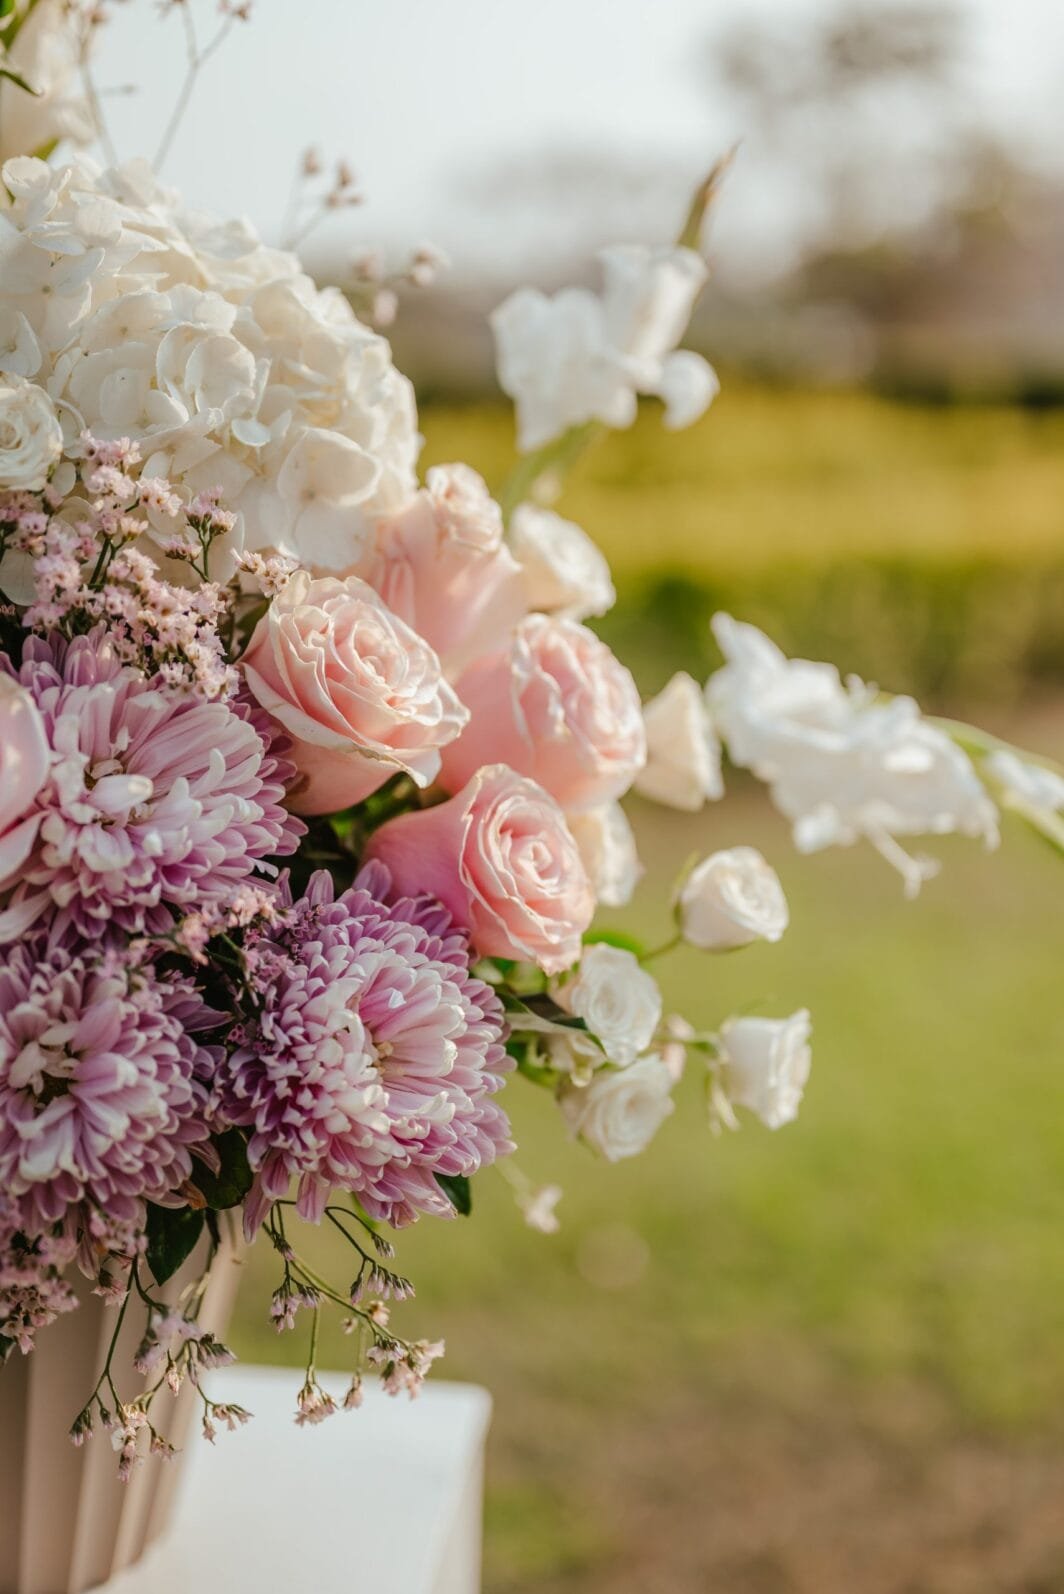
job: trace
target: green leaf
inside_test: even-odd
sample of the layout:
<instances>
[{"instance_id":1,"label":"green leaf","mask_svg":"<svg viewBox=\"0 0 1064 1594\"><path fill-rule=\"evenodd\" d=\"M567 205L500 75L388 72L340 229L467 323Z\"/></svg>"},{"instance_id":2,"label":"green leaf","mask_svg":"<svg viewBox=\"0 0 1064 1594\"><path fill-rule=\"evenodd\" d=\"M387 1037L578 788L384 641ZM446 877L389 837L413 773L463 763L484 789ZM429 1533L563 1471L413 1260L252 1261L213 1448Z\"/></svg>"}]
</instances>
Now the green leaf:
<instances>
[{"instance_id":1,"label":"green leaf","mask_svg":"<svg viewBox=\"0 0 1064 1594\"><path fill-rule=\"evenodd\" d=\"M204 1211L189 1208L167 1209L148 1202L146 1232L146 1259L156 1283L160 1285L166 1283L188 1258L198 1242L204 1227Z\"/></svg>"},{"instance_id":2,"label":"green leaf","mask_svg":"<svg viewBox=\"0 0 1064 1594\"><path fill-rule=\"evenodd\" d=\"M17 87L35 97L39 97L40 91L34 88L19 74L8 67L0 65L0 78L6 79L16 85Z\"/></svg>"},{"instance_id":3,"label":"green leaf","mask_svg":"<svg viewBox=\"0 0 1064 1594\"><path fill-rule=\"evenodd\" d=\"M639 939L622 930L610 928L594 928L583 936L584 945L604 944L630 952L640 958L645 955L646 947Z\"/></svg>"},{"instance_id":4,"label":"green leaf","mask_svg":"<svg viewBox=\"0 0 1064 1594\"><path fill-rule=\"evenodd\" d=\"M215 1137L214 1145L220 1159L220 1168L215 1172L198 1159L194 1160L193 1183L203 1196L208 1206L214 1210L225 1210L239 1205L250 1190L253 1176L249 1165L244 1137L238 1129L233 1129Z\"/></svg>"},{"instance_id":5,"label":"green leaf","mask_svg":"<svg viewBox=\"0 0 1064 1594\"><path fill-rule=\"evenodd\" d=\"M437 1173L435 1177L438 1184L447 1196L458 1215L469 1216L472 1210L472 1198L469 1177L462 1175L451 1176Z\"/></svg>"}]
</instances>

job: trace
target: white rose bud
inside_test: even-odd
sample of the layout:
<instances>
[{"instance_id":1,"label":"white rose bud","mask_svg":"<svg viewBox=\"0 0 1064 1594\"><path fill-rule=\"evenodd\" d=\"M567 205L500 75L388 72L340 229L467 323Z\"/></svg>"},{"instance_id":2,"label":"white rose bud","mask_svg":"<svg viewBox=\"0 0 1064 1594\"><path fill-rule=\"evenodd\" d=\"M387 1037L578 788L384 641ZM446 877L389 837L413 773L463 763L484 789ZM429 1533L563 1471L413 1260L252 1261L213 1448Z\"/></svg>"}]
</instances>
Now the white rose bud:
<instances>
[{"instance_id":1,"label":"white rose bud","mask_svg":"<svg viewBox=\"0 0 1064 1594\"><path fill-rule=\"evenodd\" d=\"M53 403L44 389L16 375L0 378L0 487L11 490L40 491L47 484L49 473L60 457L63 445L62 431Z\"/></svg>"},{"instance_id":2,"label":"white rose bud","mask_svg":"<svg viewBox=\"0 0 1064 1594\"><path fill-rule=\"evenodd\" d=\"M788 906L777 875L756 849L741 846L711 854L694 868L681 889L678 905L682 934L689 943L701 949L721 951L745 946L759 939L774 942L780 939L789 922Z\"/></svg>"},{"instance_id":3,"label":"white rose bud","mask_svg":"<svg viewBox=\"0 0 1064 1594\"><path fill-rule=\"evenodd\" d=\"M598 1038L610 1060L621 1067L629 1065L649 1047L661 1018L662 998L656 980L640 966L637 958L629 951L602 942L586 946L575 975L557 989L557 1001L566 1011L583 1020L589 1030Z\"/></svg>"},{"instance_id":4,"label":"white rose bud","mask_svg":"<svg viewBox=\"0 0 1064 1594\"><path fill-rule=\"evenodd\" d=\"M623 1069L606 1068L598 1071L588 1086L566 1086L561 1095L560 1105L571 1132L611 1163L638 1154L645 1148L674 1106L671 1095L673 1083L672 1075L660 1056L650 1053Z\"/></svg>"},{"instance_id":5,"label":"white rose bud","mask_svg":"<svg viewBox=\"0 0 1064 1594\"><path fill-rule=\"evenodd\" d=\"M578 621L605 614L617 600L608 564L600 549L578 525L533 504L522 504L513 514L509 537L510 549L519 563L528 607Z\"/></svg>"},{"instance_id":6,"label":"white rose bud","mask_svg":"<svg viewBox=\"0 0 1064 1594\"><path fill-rule=\"evenodd\" d=\"M643 710L647 739L647 762L634 781L639 794L662 805L697 813L707 799L716 800L723 795L720 745L713 729L703 692L689 674L678 672L657 696L646 703Z\"/></svg>"},{"instance_id":7,"label":"white rose bud","mask_svg":"<svg viewBox=\"0 0 1064 1594\"><path fill-rule=\"evenodd\" d=\"M796 1118L811 1066L810 1036L811 1026L809 1011L803 1009L782 1020L753 1017L731 1019L722 1026L720 1061L724 1092L730 1104L749 1108L770 1129L778 1128Z\"/></svg>"},{"instance_id":8,"label":"white rose bud","mask_svg":"<svg viewBox=\"0 0 1064 1594\"><path fill-rule=\"evenodd\" d=\"M622 907L629 902L643 871L638 856L634 833L622 806L616 802L581 813L566 814L567 825L576 843L599 904L606 907Z\"/></svg>"}]
</instances>

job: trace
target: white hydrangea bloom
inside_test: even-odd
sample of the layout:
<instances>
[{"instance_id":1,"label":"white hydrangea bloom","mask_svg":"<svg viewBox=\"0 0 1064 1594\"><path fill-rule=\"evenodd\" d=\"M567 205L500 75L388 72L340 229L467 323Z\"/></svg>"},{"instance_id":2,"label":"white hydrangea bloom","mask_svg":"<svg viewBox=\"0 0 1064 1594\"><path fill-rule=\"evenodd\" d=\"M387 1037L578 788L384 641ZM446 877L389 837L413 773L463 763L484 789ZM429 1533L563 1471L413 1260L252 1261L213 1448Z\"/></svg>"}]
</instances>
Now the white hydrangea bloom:
<instances>
[{"instance_id":1,"label":"white hydrangea bloom","mask_svg":"<svg viewBox=\"0 0 1064 1594\"><path fill-rule=\"evenodd\" d=\"M712 626L727 663L707 683L707 697L715 722L733 761L768 783L777 806L791 820L797 848L807 852L866 838L902 873L910 895L936 866L929 860L909 856L896 837L957 832L997 844L997 813L966 754L942 731L922 718L918 705L908 697L879 702L874 689L852 677L845 685L832 665L789 659L760 630L717 614Z\"/></svg>"},{"instance_id":2,"label":"white hydrangea bloom","mask_svg":"<svg viewBox=\"0 0 1064 1594\"><path fill-rule=\"evenodd\" d=\"M582 288L566 288L551 296L523 287L502 303L492 315L500 385L517 406L518 445L525 453L550 442L569 428L595 419L615 429L630 425L635 418L638 392L664 398L667 426L689 425L703 412L717 390L717 379L705 360L690 352L674 353L708 273L704 260L695 251L682 247L655 249L627 244L600 252L605 284L601 296Z\"/></svg>"},{"instance_id":3,"label":"white hydrangea bloom","mask_svg":"<svg viewBox=\"0 0 1064 1594\"><path fill-rule=\"evenodd\" d=\"M357 321L341 294L318 290L292 255L262 246L248 225L188 212L142 162L104 173L84 159L58 169L24 157L7 163L2 172L13 202L0 216L0 270L6 302L0 332L0 365L44 386L74 436L84 427L102 439L128 435L140 444L146 474L168 476L191 493L219 485L238 520L233 545L289 555L316 573L344 573L353 566L373 525L412 496L419 442L412 388L394 367L387 342Z\"/></svg>"}]
</instances>

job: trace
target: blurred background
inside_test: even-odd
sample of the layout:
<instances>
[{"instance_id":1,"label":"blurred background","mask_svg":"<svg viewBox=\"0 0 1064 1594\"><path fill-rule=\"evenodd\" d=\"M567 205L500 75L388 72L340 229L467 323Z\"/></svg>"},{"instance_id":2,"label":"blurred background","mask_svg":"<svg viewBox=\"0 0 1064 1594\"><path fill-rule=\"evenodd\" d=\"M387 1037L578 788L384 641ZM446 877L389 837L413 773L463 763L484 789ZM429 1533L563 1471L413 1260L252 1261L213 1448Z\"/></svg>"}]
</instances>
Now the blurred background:
<instances>
[{"instance_id":1,"label":"blurred background","mask_svg":"<svg viewBox=\"0 0 1064 1594\"><path fill-rule=\"evenodd\" d=\"M495 386L484 315L514 284L595 281L594 250L609 242L674 236L693 185L723 149L740 144L711 232L714 275L688 341L719 365L724 390L702 424L670 436L651 412L583 461L559 506L601 542L614 566L620 602L600 627L650 692L680 666L701 677L716 663L706 621L718 605L766 627L787 649L849 669L1058 756L1064 753L1064 12L1051 0L754 0L540 0L529 8L490 0L258 1L253 19L207 67L167 174L210 207L249 212L266 236L280 238L302 149L351 162L364 203L319 215L304 190L303 250L321 277L354 284L367 246L398 271L424 241L443 247L452 264L432 285L402 291L390 337L421 398L426 463L465 458L498 486L513 460L513 421ZM648 878L627 917L652 941L671 877L690 852L748 841L777 865L792 903L793 928L781 945L715 961L684 953L664 973L669 1001L703 1026L734 1011L814 1009L814 1076L797 1126L712 1139L693 1075L658 1140L638 1162L607 1169L564 1141L552 1104L519 1083L509 1093L525 1173L565 1187L558 1237L526 1231L500 1178L477 1180L474 1218L402 1236L400 1263L420 1284L407 1321L450 1342L445 1375L486 1383L497 1401L488 1480L487 1594L1056 1594L1064 1589L1064 979L1059 863L1007 822L1001 855L943 845L944 872L914 905L879 859L856 852L800 859L760 793L733 776L728 801L693 820L632 803ZM151 149L182 62L178 21L137 0L102 38L101 83L123 90L151 59L152 96L119 92L108 103L120 153ZM237 1349L262 1360L298 1359L305 1348L246 1315Z\"/></svg>"}]
</instances>

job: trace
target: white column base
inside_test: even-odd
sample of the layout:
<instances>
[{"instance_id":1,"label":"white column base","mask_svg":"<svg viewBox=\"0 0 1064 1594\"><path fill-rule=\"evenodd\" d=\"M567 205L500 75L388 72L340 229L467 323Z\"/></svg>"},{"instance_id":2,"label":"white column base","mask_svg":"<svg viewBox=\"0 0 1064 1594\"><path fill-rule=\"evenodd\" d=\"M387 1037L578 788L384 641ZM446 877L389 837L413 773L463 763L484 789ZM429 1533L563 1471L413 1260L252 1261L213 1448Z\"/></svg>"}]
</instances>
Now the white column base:
<instances>
[{"instance_id":1,"label":"white column base","mask_svg":"<svg viewBox=\"0 0 1064 1594\"><path fill-rule=\"evenodd\" d=\"M190 1588L234 1594L479 1594L482 1523L483 1451L492 1405L485 1389L429 1379L416 1400L388 1397L370 1382L362 1409L338 1413L315 1427L297 1428L292 1418L301 1370L237 1365L216 1375L214 1394L252 1410L255 1420L233 1434L223 1430L213 1447L192 1431L172 1529L145 1560L107 1585L112 1594L186 1594ZM322 1373L322 1383L339 1396L349 1380Z\"/></svg>"}]
</instances>

